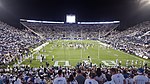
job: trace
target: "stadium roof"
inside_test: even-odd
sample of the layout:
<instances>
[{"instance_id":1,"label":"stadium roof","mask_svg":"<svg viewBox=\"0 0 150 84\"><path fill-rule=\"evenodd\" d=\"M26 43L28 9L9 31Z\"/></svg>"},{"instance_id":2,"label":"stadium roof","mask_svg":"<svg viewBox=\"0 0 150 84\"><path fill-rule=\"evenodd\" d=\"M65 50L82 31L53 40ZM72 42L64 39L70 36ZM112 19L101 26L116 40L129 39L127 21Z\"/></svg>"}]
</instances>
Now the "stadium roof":
<instances>
[{"instance_id":1,"label":"stadium roof","mask_svg":"<svg viewBox=\"0 0 150 84\"><path fill-rule=\"evenodd\" d=\"M52 23L57 24L64 24L66 22L62 22L52 21L46 21L32 20L20 19L21 22L26 22L39 23L49 23L54 24ZM120 23L120 21L107 21L103 22L77 22L77 24L113 24Z\"/></svg>"}]
</instances>

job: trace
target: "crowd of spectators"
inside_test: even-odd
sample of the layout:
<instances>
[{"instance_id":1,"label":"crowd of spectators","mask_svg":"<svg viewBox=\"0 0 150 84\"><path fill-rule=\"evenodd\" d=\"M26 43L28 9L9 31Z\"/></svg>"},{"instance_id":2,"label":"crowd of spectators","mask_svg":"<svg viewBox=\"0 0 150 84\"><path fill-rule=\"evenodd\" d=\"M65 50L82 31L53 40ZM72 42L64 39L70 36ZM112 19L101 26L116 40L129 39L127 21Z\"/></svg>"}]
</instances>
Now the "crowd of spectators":
<instances>
[{"instance_id":1,"label":"crowd of spectators","mask_svg":"<svg viewBox=\"0 0 150 84\"><path fill-rule=\"evenodd\" d=\"M35 35L31 32L26 29L18 29L9 25L5 23L0 21L0 58L1 56L0 60L0 64L8 64L13 61L14 61L18 58L19 58L21 54L25 51L28 51L29 47L35 45L35 44L39 44L42 40L40 37Z\"/></svg>"},{"instance_id":2,"label":"crowd of spectators","mask_svg":"<svg viewBox=\"0 0 150 84\"><path fill-rule=\"evenodd\" d=\"M97 40L100 36L107 34L105 33L111 30L111 29L115 28L120 24L100 24L102 25L96 24L87 25L81 24L83 25L77 24L54 24L38 23L24 22L24 24L28 26L30 28L36 32L37 32L43 36L45 36L47 38L55 39L70 38L75 39L79 38L86 39L90 39L95 40L93 39Z\"/></svg>"},{"instance_id":3,"label":"crowd of spectators","mask_svg":"<svg viewBox=\"0 0 150 84\"><path fill-rule=\"evenodd\" d=\"M117 49L125 51L131 54L134 54L141 57L146 58L150 58L150 21L146 21L146 22L141 23L127 29L123 31L115 31L117 30L112 31L110 35L106 37L101 38L101 41L111 44L115 49Z\"/></svg>"},{"instance_id":4,"label":"crowd of spectators","mask_svg":"<svg viewBox=\"0 0 150 84\"><path fill-rule=\"evenodd\" d=\"M104 67L102 68L94 66L88 67L82 64L80 66L76 67L70 67L72 68L66 67L61 67L45 66L47 67L40 66L39 68L35 68L28 66L23 65L21 66L14 66L13 68L7 67L9 68L5 69L5 72L0 74L0 83L3 84L150 84L150 69L146 67L142 68L131 68L133 67L127 68L123 67L117 68L106 68Z\"/></svg>"}]
</instances>

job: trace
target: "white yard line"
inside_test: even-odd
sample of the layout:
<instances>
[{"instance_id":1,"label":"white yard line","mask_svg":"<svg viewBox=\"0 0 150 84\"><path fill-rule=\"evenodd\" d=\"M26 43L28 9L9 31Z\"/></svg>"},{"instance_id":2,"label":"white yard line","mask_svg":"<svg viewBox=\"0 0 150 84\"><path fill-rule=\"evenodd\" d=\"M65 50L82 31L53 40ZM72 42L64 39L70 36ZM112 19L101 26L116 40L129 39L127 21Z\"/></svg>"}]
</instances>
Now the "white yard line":
<instances>
[{"instance_id":1,"label":"white yard line","mask_svg":"<svg viewBox=\"0 0 150 84\"><path fill-rule=\"evenodd\" d=\"M54 66L60 66L59 63L63 63L61 62L66 63L62 66L71 66L69 63L69 61L64 61L60 60L62 61L55 61Z\"/></svg>"}]
</instances>

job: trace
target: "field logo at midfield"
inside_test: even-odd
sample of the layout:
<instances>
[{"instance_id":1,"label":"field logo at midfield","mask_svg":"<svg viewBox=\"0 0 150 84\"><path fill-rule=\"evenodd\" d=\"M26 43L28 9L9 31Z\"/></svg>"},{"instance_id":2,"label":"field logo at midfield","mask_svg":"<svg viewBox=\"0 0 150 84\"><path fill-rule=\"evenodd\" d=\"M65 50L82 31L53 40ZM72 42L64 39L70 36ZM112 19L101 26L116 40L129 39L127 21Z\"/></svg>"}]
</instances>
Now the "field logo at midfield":
<instances>
[{"instance_id":1,"label":"field logo at midfield","mask_svg":"<svg viewBox=\"0 0 150 84\"><path fill-rule=\"evenodd\" d=\"M62 66L71 66L69 63L69 61L55 61L54 66L55 67L60 66L59 63L63 63L61 62L66 63Z\"/></svg>"},{"instance_id":2,"label":"field logo at midfield","mask_svg":"<svg viewBox=\"0 0 150 84\"><path fill-rule=\"evenodd\" d=\"M107 60L103 60L102 63L106 66L116 66L117 65L115 61Z\"/></svg>"}]
</instances>

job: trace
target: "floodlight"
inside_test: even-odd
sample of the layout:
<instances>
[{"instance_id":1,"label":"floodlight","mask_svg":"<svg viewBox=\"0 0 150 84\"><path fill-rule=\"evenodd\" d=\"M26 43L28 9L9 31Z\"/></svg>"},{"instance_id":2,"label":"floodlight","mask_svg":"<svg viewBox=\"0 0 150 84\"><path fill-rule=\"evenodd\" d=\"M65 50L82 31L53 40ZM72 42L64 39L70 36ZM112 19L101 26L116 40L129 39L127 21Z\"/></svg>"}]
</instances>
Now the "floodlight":
<instances>
[{"instance_id":1,"label":"floodlight","mask_svg":"<svg viewBox=\"0 0 150 84\"><path fill-rule=\"evenodd\" d=\"M140 0L139 3L141 6L142 7L149 6L150 4L150 0Z\"/></svg>"},{"instance_id":2,"label":"floodlight","mask_svg":"<svg viewBox=\"0 0 150 84\"><path fill-rule=\"evenodd\" d=\"M66 23L76 23L76 16L74 15L66 15Z\"/></svg>"}]
</instances>

